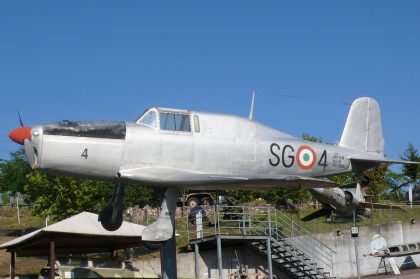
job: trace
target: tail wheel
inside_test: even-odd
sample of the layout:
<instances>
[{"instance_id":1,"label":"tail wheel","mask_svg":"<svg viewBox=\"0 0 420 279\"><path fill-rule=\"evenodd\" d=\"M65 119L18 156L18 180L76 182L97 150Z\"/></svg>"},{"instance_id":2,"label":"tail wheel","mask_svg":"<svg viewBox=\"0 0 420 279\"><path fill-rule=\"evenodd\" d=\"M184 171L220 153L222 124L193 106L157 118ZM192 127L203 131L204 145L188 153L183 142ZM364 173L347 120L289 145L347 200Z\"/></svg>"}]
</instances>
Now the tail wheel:
<instances>
[{"instance_id":1,"label":"tail wheel","mask_svg":"<svg viewBox=\"0 0 420 279\"><path fill-rule=\"evenodd\" d=\"M165 243L165 241L159 242L148 241L144 241L144 246L150 250L157 250L161 248L162 248L162 247Z\"/></svg>"}]
</instances>

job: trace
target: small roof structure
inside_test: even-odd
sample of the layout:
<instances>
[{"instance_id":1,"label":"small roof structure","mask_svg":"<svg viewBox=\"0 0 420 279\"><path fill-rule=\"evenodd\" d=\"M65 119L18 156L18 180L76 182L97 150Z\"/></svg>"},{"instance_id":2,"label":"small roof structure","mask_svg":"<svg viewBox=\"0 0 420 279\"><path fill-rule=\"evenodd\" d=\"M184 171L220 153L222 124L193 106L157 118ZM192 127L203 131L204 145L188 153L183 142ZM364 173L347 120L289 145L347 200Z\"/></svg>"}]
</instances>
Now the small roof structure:
<instances>
[{"instance_id":1,"label":"small roof structure","mask_svg":"<svg viewBox=\"0 0 420 279\"><path fill-rule=\"evenodd\" d=\"M7 249L8 252L16 252L17 256L39 256L48 255L50 250L50 241L54 239L56 254L60 255L99 252L110 252L114 250L132 247L141 246L143 242L141 237L145 226L135 224L124 221L121 227L115 231L106 231L98 220L98 215L93 213L83 212L69 218L9 241L0 245L0 249Z\"/></svg>"}]
</instances>

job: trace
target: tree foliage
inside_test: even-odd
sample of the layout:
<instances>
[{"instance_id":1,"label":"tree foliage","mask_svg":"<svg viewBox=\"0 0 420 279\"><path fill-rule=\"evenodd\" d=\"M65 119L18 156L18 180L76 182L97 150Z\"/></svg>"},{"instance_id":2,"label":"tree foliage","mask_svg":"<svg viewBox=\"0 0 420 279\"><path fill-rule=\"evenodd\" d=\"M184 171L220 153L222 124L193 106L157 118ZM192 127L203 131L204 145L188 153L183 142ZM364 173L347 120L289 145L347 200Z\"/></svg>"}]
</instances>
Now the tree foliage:
<instances>
[{"instance_id":1,"label":"tree foliage","mask_svg":"<svg viewBox=\"0 0 420 279\"><path fill-rule=\"evenodd\" d=\"M79 180L71 177L46 174L38 172L33 172L27 175L28 183L25 187L25 192L28 194L33 205L32 209L35 214L41 216L53 215L56 219L60 220L79 213L83 211L98 212L107 202L112 193L112 186L106 183L88 180Z\"/></svg>"},{"instance_id":2,"label":"tree foliage","mask_svg":"<svg viewBox=\"0 0 420 279\"><path fill-rule=\"evenodd\" d=\"M24 187L27 183L26 175L31 172L31 168L27 162L25 152L23 148L21 148L16 151L10 154L11 158L7 161L3 160L0 161L0 191L24 192Z\"/></svg>"},{"instance_id":3,"label":"tree foliage","mask_svg":"<svg viewBox=\"0 0 420 279\"><path fill-rule=\"evenodd\" d=\"M389 192L389 187L387 183L386 178L389 172L389 164L383 164L378 167L368 170L364 171L363 175L365 175L369 178L370 182L370 183L365 191L370 195L371 195L374 201L378 200L383 199L383 195Z\"/></svg>"},{"instance_id":4,"label":"tree foliage","mask_svg":"<svg viewBox=\"0 0 420 279\"><path fill-rule=\"evenodd\" d=\"M420 165L409 164L405 164L402 168L402 174L408 178L414 183L420 178L419 174L420 170ZM420 162L420 156L418 151L414 146L413 144L409 143L408 147L404 150L402 156L401 154L401 159L411 161Z\"/></svg>"},{"instance_id":5,"label":"tree foliage","mask_svg":"<svg viewBox=\"0 0 420 279\"><path fill-rule=\"evenodd\" d=\"M309 141L314 142L322 143L322 137L319 137L313 136L307 133L303 133L302 135L302 139Z\"/></svg>"}]
</instances>

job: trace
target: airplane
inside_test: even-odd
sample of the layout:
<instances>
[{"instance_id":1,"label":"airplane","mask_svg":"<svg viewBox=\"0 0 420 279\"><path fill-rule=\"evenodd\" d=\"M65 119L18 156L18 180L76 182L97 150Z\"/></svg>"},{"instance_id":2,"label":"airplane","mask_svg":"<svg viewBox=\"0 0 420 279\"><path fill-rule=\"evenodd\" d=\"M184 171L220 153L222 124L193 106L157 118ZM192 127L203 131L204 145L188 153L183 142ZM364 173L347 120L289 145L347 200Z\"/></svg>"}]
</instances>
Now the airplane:
<instances>
[{"instance_id":1,"label":"airplane","mask_svg":"<svg viewBox=\"0 0 420 279\"><path fill-rule=\"evenodd\" d=\"M94 179L115 181L116 185L111 201L99 214L99 218L104 228L111 231L119 228L122 222L122 201L124 193L124 183L134 183L159 187L165 189L159 217L155 222L146 227L142 235L142 239L151 243L160 243L172 238L174 231L174 212L176 208L176 198L179 190L220 190L231 189L254 190L286 188L292 189L309 188L328 188L338 186L327 179L328 176L353 172L361 177L364 170L375 167L383 163L411 163L406 161L387 159L384 155L384 146L379 105L375 99L363 97L353 101L339 144L333 145L305 141L252 120L252 109L249 119L232 115L155 107L147 110L135 121L119 122L96 121L82 122L64 121L14 129L9 135L12 140L24 146L28 161L32 169L47 172Z\"/></svg>"},{"instance_id":2,"label":"airplane","mask_svg":"<svg viewBox=\"0 0 420 279\"><path fill-rule=\"evenodd\" d=\"M387 209L391 208L398 209L402 209L401 207L382 203L376 203L366 202L362 192L360 183L356 183L354 191L337 187L331 188L314 188L309 190L316 200L317 200L322 204L322 208L302 218L301 221L309 221L324 216L328 216L335 212L343 216L352 216L354 211L357 215L369 218L372 214L372 209Z\"/></svg>"}]
</instances>

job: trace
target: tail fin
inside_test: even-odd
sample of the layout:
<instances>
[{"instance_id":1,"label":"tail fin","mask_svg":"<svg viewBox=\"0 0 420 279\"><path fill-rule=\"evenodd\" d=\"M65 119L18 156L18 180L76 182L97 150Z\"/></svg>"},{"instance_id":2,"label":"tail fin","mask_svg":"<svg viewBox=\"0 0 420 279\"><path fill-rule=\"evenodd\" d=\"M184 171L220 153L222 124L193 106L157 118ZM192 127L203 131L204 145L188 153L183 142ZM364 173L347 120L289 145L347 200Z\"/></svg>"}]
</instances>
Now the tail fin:
<instances>
[{"instance_id":1,"label":"tail fin","mask_svg":"<svg viewBox=\"0 0 420 279\"><path fill-rule=\"evenodd\" d=\"M368 97L363 97L357 99L353 102L349 112L342 136L340 141L339 146L346 147L359 150L364 151L373 155L380 155L384 156L384 140L382 134L382 129L380 111L377 101Z\"/></svg>"}]
</instances>

